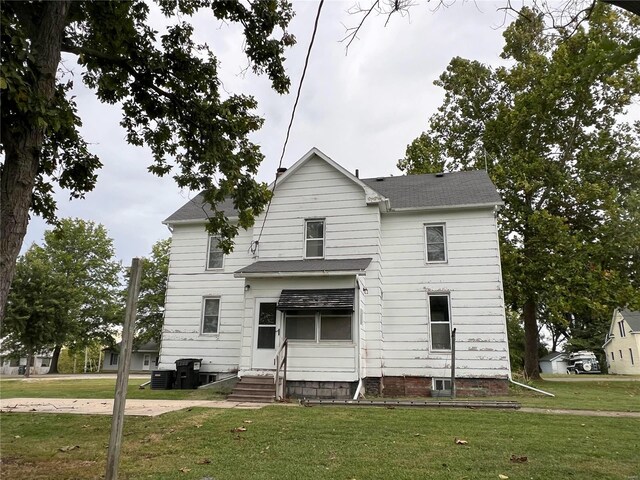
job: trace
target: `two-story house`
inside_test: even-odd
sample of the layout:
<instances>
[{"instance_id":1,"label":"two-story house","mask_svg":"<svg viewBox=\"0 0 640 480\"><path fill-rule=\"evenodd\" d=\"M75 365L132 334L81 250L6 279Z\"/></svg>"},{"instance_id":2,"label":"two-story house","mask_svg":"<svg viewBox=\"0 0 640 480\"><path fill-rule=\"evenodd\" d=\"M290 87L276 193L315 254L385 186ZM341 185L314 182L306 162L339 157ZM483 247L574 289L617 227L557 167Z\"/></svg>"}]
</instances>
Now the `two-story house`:
<instances>
[{"instance_id":1,"label":"two-story house","mask_svg":"<svg viewBox=\"0 0 640 480\"><path fill-rule=\"evenodd\" d=\"M452 355L451 332L456 329L455 359L457 392L483 395L506 393L510 371L497 226L495 212L503 203L485 171L359 179L315 148L278 177L268 214L259 215L252 230L240 232L233 252L225 256L204 229L207 213L200 196L193 198L164 222L173 230L165 316L159 367L171 369L178 358L202 358L202 371L214 376L236 371L240 377L274 376L276 354L287 338L287 393L292 396L347 398L359 390L390 396L428 395L434 390L449 390ZM222 205L228 216L234 217L233 205Z\"/></svg>"},{"instance_id":2,"label":"two-story house","mask_svg":"<svg viewBox=\"0 0 640 480\"><path fill-rule=\"evenodd\" d=\"M640 311L631 311L627 309L615 309L612 318L610 328L605 340L603 347L607 360L608 368L608 372L612 374L631 374L640 375Z\"/></svg>"}]
</instances>

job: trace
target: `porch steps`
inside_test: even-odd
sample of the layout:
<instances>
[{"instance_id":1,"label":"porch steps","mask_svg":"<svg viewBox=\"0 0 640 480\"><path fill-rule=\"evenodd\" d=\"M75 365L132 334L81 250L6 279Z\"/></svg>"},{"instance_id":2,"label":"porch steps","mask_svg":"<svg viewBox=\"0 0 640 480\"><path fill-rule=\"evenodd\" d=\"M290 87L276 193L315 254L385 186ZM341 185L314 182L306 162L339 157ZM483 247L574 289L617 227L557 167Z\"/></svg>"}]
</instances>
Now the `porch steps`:
<instances>
[{"instance_id":1,"label":"porch steps","mask_svg":"<svg viewBox=\"0 0 640 480\"><path fill-rule=\"evenodd\" d=\"M271 376L243 376L236 385L232 393L226 399L230 401L245 402L270 403L273 402L275 397L275 391L274 378Z\"/></svg>"}]
</instances>

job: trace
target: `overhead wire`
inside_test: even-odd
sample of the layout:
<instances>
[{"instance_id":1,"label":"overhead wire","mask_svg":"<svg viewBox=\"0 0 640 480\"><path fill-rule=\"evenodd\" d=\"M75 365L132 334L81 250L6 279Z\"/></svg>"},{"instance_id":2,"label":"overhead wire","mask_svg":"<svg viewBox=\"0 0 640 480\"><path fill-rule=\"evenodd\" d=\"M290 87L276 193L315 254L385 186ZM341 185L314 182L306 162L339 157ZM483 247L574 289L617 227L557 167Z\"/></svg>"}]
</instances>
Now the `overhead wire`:
<instances>
[{"instance_id":1,"label":"overhead wire","mask_svg":"<svg viewBox=\"0 0 640 480\"><path fill-rule=\"evenodd\" d=\"M279 161L277 172L281 169L286 150L300 97L309 62L310 56L317 32L321 11L325 0L320 0L314 23L314 27L308 48L301 77L296 96L287 130L285 139ZM252 241L248 251L254 255L258 248L269 212L273 196L277 183L278 175L276 175L271 191L271 196L267 205L260 230L257 240Z\"/></svg>"}]
</instances>

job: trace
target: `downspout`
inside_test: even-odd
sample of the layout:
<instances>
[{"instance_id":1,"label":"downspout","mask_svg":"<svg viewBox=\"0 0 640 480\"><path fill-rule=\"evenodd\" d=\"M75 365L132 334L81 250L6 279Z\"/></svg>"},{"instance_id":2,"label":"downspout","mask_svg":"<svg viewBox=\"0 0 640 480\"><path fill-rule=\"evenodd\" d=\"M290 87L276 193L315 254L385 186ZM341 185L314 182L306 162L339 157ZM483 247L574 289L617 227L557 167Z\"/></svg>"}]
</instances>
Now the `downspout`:
<instances>
[{"instance_id":1,"label":"downspout","mask_svg":"<svg viewBox=\"0 0 640 480\"><path fill-rule=\"evenodd\" d=\"M551 393L530 386L522 383L517 382L513 380L510 373L509 372L508 380L512 383L517 385L543 394L551 397L555 397L555 395Z\"/></svg>"},{"instance_id":2,"label":"downspout","mask_svg":"<svg viewBox=\"0 0 640 480\"><path fill-rule=\"evenodd\" d=\"M358 386L355 392L353 399L354 401L359 399L363 386L363 380L361 377L359 380Z\"/></svg>"}]
</instances>

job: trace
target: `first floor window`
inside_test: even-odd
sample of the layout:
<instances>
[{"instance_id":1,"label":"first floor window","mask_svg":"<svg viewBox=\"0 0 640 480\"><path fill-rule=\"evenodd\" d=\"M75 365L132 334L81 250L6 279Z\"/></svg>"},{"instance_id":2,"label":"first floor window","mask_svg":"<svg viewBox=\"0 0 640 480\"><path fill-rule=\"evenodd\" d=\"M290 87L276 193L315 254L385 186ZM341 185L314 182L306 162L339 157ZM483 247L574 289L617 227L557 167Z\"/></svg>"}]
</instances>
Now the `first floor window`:
<instances>
[{"instance_id":1,"label":"first floor window","mask_svg":"<svg viewBox=\"0 0 640 480\"><path fill-rule=\"evenodd\" d=\"M611 353L611 360L613 361L615 360L615 356L613 350Z\"/></svg>"},{"instance_id":2,"label":"first floor window","mask_svg":"<svg viewBox=\"0 0 640 480\"><path fill-rule=\"evenodd\" d=\"M320 341L349 341L353 339L352 330L352 312L348 311L337 310L333 311L289 311L285 312L285 330L287 338L291 340Z\"/></svg>"},{"instance_id":3,"label":"first floor window","mask_svg":"<svg viewBox=\"0 0 640 480\"><path fill-rule=\"evenodd\" d=\"M110 365L117 365L118 363L118 359L119 355L116 353L111 353L110 356Z\"/></svg>"},{"instance_id":4,"label":"first floor window","mask_svg":"<svg viewBox=\"0 0 640 480\"><path fill-rule=\"evenodd\" d=\"M219 269L223 267L224 252L222 250L218 245L219 242L219 238L215 236L210 236L209 239L208 255L207 262L207 269Z\"/></svg>"},{"instance_id":5,"label":"first floor window","mask_svg":"<svg viewBox=\"0 0 640 480\"><path fill-rule=\"evenodd\" d=\"M619 350L619 356L621 360L623 357L623 355L622 350Z\"/></svg>"},{"instance_id":6,"label":"first floor window","mask_svg":"<svg viewBox=\"0 0 640 480\"><path fill-rule=\"evenodd\" d=\"M218 333L219 323L219 318L220 298L204 298L202 326L201 330L203 334L214 334Z\"/></svg>"},{"instance_id":7,"label":"first floor window","mask_svg":"<svg viewBox=\"0 0 640 480\"><path fill-rule=\"evenodd\" d=\"M44 367L49 367L50 365L50 358L42 358L42 361L41 366Z\"/></svg>"},{"instance_id":8,"label":"first floor window","mask_svg":"<svg viewBox=\"0 0 640 480\"><path fill-rule=\"evenodd\" d=\"M449 295L429 295L429 311L431 330L431 346L433 350L451 350L451 345L450 330L451 326L449 308Z\"/></svg>"},{"instance_id":9,"label":"first floor window","mask_svg":"<svg viewBox=\"0 0 640 480\"><path fill-rule=\"evenodd\" d=\"M629 347L629 352L631 364L634 365L634 361L633 350L630 348Z\"/></svg>"}]
</instances>

